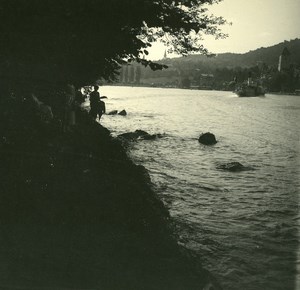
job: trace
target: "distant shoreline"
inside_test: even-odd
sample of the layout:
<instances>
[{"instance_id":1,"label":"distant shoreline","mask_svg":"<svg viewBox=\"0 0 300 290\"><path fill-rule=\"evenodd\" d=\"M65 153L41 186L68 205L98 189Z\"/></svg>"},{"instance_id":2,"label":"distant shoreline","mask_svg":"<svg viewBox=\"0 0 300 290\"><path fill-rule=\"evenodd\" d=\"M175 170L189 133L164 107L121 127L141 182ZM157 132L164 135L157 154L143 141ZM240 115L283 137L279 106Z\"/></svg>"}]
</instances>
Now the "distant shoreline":
<instances>
[{"instance_id":1,"label":"distant shoreline","mask_svg":"<svg viewBox=\"0 0 300 290\"><path fill-rule=\"evenodd\" d=\"M183 88L172 86L155 86L144 84L137 85L135 84L128 84L114 83L110 83L112 84L106 83L108 84L102 84L105 86L109 86L128 87L140 87L151 88L170 89L182 89L191 90L208 91L212 91L229 92L233 92L230 90L225 90L206 88L196 88L198 87ZM266 94L279 95L283 95L300 96L300 90L296 90L296 92L266 92Z\"/></svg>"}]
</instances>

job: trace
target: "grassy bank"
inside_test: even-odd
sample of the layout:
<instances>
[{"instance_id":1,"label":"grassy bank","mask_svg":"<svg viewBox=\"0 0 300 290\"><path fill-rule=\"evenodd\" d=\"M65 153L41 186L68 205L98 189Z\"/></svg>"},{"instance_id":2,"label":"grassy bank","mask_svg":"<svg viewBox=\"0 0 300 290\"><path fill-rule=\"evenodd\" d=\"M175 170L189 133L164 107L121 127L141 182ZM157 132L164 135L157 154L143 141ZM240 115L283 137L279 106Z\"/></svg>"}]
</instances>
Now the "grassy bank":
<instances>
[{"instance_id":1,"label":"grassy bank","mask_svg":"<svg viewBox=\"0 0 300 290\"><path fill-rule=\"evenodd\" d=\"M0 118L1 138L0 148L1 152L0 241L0 287L39 289L61 289L65 288L80 289L208 289L210 278L208 273L196 265L199 263L178 246L172 234L168 212L152 190L149 176L144 167L133 164L118 140L112 138L109 131L89 118L85 112L77 112L77 123L64 132L58 119L44 120L41 115L28 100L8 98L2 101Z\"/></svg>"}]
</instances>

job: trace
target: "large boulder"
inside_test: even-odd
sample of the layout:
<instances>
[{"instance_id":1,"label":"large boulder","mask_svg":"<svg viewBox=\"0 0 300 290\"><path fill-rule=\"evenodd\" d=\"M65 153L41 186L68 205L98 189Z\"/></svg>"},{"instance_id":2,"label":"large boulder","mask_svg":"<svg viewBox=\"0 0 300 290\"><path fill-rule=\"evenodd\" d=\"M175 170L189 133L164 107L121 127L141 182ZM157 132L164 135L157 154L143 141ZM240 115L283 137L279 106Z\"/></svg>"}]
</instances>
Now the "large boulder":
<instances>
[{"instance_id":1,"label":"large boulder","mask_svg":"<svg viewBox=\"0 0 300 290\"><path fill-rule=\"evenodd\" d=\"M249 170L253 170L253 168L249 167L247 167L238 162L228 162L230 163L221 164L217 165L217 169L220 169L232 172L237 172Z\"/></svg>"},{"instance_id":2,"label":"large boulder","mask_svg":"<svg viewBox=\"0 0 300 290\"><path fill-rule=\"evenodd\" d=\"M199 138L198 140L201 144L208 145L213 145L217 143L217 141L214 134L213 134L209 132L205 132L207 133L202 133Z\"/></svg>"}]
</instances>

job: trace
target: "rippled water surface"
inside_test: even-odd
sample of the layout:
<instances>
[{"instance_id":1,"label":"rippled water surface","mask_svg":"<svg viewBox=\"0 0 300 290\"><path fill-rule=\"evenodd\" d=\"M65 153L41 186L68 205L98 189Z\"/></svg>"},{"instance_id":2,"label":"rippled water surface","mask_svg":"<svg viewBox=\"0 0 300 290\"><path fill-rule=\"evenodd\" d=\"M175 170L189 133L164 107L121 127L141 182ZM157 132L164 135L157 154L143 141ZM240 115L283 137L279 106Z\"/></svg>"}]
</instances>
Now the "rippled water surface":
<instances>
[{"instance_id":1,"label":"rippled water surface","mask_svg":"<svg viewBox=\"0 0 300 290\"><path fill-rule=\"evenodd\" d=\"M139 141L132 146L130 153L136 163L143 164L150 172L152 180L161 198L169 209L172 216L179 226L180 242L200 255L203 266L213 273L225 289L237 289L256 290L296 289L297 265L299 217L299 155L300 97L269 95L264 97L240 98L229 92L149 88L113 87L103 86L100 94L109 96L106 102L107 111L126 109L128 116L103 116L101 123L116 134L142 129L150 133L163 133L164 137L156 140ZM228 172L217 169L217 164L236 161L255 169L241 172ZM200 145L197 140L200 134L208 131L215 133L219 143L211 147Z\"/></svg>"}]
</instances>

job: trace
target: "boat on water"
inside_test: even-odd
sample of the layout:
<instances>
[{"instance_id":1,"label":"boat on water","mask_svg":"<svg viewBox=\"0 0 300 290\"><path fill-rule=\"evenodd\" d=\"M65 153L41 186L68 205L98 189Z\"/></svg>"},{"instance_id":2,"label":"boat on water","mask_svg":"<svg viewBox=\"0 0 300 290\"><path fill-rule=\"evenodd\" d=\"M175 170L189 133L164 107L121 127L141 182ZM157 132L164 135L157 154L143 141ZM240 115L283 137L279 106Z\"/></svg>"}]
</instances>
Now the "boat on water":
<instances>
[{"instance_id":1,"label":"boat on water","mask_svg":"<svg viewBox=\"0 0 300 290\"><path fill-rule=\"evenodd\" d=\"M236 89L235 92L239 97L249 97L264 96L265 94L265 90L263 87L256 85L250 85L246 84L248 85L244 85Z\"/></svg>"},{"instance_id":2,"label":"boat on water","mask_svg":"<svg viewBox=\"0 0 300 290\"><path fill-rule=\"evenodd\" d=\"M261 80L258 79L254 81L251 76L251 73L249 73L249 76L247 82L242 83L236 86L235 93L240 97L251 97L264 96L265 94L265 90L261 84ZM237 83L235 79L236 85Z\"/></svg>"}]
</instances>

